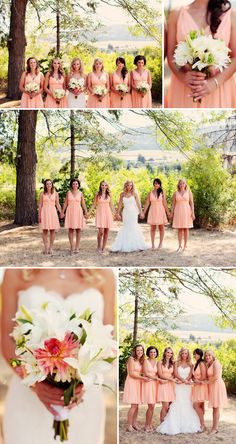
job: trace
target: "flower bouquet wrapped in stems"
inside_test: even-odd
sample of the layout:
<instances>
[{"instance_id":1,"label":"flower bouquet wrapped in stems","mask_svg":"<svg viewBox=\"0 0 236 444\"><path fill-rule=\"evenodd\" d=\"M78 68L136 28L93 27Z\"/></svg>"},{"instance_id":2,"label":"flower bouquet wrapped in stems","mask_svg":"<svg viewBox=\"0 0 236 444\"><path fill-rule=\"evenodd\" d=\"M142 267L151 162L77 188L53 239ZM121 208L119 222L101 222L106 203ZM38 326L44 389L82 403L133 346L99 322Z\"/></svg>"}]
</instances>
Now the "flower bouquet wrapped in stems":
<instances>
[{"instance_id":1,"label":"flower bouquet wrapped in stems","mask_svg":"<svg viewBox=\"0 0 236 444\"><path fill-rule=\"evenodd\" d=\"M68 85L69 90L73 92L76 91L78 91L78 93L83 91L85 85L85 81L84 78L79 79L73 78L71 78ZM79 96L75 94L75 99L79 98L77 97Z\"/></svg>"},{"instance_id":2,"label":"flower bouquet wrapped in stems","mask_svg":"<svg viewBox=\"0 0 236 444\"><path fill-rule=\"evenodd\" d=\"M116 85L115 89L117 89L115 90L121 93L120 99L121 97L121 100L123 100L123 96L129 92L129 88L126 84L122 83L121 83L117 85Z\"/></svg>"},{"instance_id":3,"label":"flower bouquet wrapped in stems","mask_svg":"<svg viewBox=\"0 0 236 444\"><path fill-rule=\"evenodd\" d=\"M150 85L147 82L143 81L141 82L139 82L136 87L138 92L144 97L150 89Z\"/></svg>"},{"instance_id":4,"label":"flower bouquet wrapped in stems","mask_svg":"<svg viewBox=\"0 0 236 444\"><path fill-rule=\"evenodd\" d=\"M99 102L102 102L102 97L106 95L108 91L107 88L106 88L102 86L98 85L93 88L93 94L97 96L99 100Z\"/></svg>"},{"instance_id":5,"label":"flower bouquet wrapped in stems","mask_svg":"<svg viewBox=\"0 0 236 444\"><path fill-rule=\"evenodd\" d=\"M59 436L61 442L68 440L69 418L69 404L77 401L75 391L78 385L83 384L84 390L93 385L104 385L104 373L111 369L112 363L116 356L116 344L112 336L113 326L105 325L88 310L81 315L77 314L72 305L61 302L46 302L38 309L27 309L22 305L14 318L15 326L11 335L16 343L15 359L11 359L11 366L16 367L21 367L23 378L22 382L27 386L32 387L37 383L44 381L64 390L64 406L58 405L51 405L57 413L53 423L55 440Z\"/></svg>"},{"instance_id":6,"label":"flower bouquet wrapped in stems","mask_svg":"<svg viewBox=\"0 0 236 444\"><path fill-rule=\"evenodd\" d=\"M65 90L61 88L56 88L58 89L55 89L53 93L54 93L54 96L57 104L60 104L60 100L65 96Z\"/></svg>"},{"instance_id":7,"label":"flower bouquet wrapped in stems","mask_svg":"<svg viewBox=\"0 0 236 444\"><path fill-rule=\"evenodd\" d=\"M25 91L29 93L30 93L30 99L32 99L32 98L31 94L39 91L39 86L36 82L32 81L30 82L28 82L25 86Z\"/></svg>"}]
</instances>

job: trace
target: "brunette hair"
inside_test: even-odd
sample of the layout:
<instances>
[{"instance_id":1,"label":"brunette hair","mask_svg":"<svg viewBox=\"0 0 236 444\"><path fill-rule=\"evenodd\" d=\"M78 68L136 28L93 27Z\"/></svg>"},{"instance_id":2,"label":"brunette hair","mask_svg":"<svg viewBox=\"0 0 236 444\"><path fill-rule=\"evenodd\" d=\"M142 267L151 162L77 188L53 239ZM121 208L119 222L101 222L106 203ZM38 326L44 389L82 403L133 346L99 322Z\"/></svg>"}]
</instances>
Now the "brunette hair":
<instances>
[{"instance_id":1,"label":"brunette hair","mask_svg":"<svg viewBox=\"0 0 236 444\"><path fill-rule=\"evenodd\" d=\"M124 80L128 72L127 68L126 67L126 63L124 58L123 57L119 57L117 58L116 59L116 65L118 65L118 62L122 62L120 63L124 64L124 66L121 71L121 73L123 80Z\"/></svg>"},{"instance_id":2,"label":"brunette hair","mask_svg":"<svg viewBox=\"0 0 236 444\"><path fill-rule=\"evenodd\" d=\"M168 368L170 368L174 366L174 357L172 348L170 347L166 347L164 350L162 358L162 364L165 366L167 362L166 356L166 352L169 350L171 350L172 352L172 356L169 361Z\"/></svg>"},{"instance_id":3,"label":"brunette hair","mask_svg":"<svg viewBox=\"0 0 236 444\"><path fill-rule=\"evenodd\" d=\"M80 62L80 66L79 73L82 75L84 71L84 68L83 63L81 59L77 57L78 58L74 58L71 63L70 66L70 73L73 73L74 71L73 66L76 61L79 61Z\"/></svg>"},{"instance_id":4,"label":"brunette hair","mask_svg":"<svg viewBox=\"0 0 236 444\"><path fill-rule=\"evenodd\" d=\"M146 351L146 356L150 357L150 354L151 350L155 350L156 352L156 357L158 357L159 353L157 348L154 346L149 346Z\"/></svg>"},{"instance_id":5,"label":"brunette hair","mask_svg":"<svg viewBox=\"0 0 236 444\"><path fill-rule=\"evenodd\" d=\"M155 185L155 183L157 183L161 186L156 190L157 192L157 197L159 197L162 192L163 195L162 183L160 179L159 178L155 178L153 181L153 185Z\"/></svg>"},{"instance_id":6,"label":"brunette hair","mask_svg":"<svg viewBox=\"0 0 236 444\"><path fill-rule=\"evenodd\" d=\"M51 193L52 194L53 194L55 189L54 185L52 180L48 178L49 179L45 179L43 182L44 187L44 191L43 191L45 195L47 193L47 189L46 185L49 180L52 184Z\"/></svg>"},{"instance_id":7,"label":"brunette hair","mask_svg":"<svg viewBox=\"0 0 236 444\"><path fill-rule=\"evenodd\" d=\"M137 66L138 61L142 60L144 61L144 65L146 65L146 60L145 56L141 55L136 55L138 56L135 56L133 64Z\"/></svg>"},{"instance_id":8,"label":"brunette hair","mask_svg":"<svg viewBox=\"0 0 236 444\"><path fill-rule=\"evenodd\" d=\"M100 62L102 65L102 67L101 71L103 72L104 71L104 67L103 60L100 58L96 58L93 63L92 68L93 72L95 72L95 66L96 62Z\"/></svg>"},{"instance_id":9,"label":"brunette hair","mask_svg":"<svg viewBox=\"0 0 236 444\"><path fill-rule=\"evenodd\" d=\"M203 351L201 349L197 348L193 351L193 356L195 353L198 354L200 357L201 358L197 360L194 366L194 370L196 370L198 366L201 362L204 362L203 357Z\"/></svg>"},{"instance_id":10,"label":"brunette hair","mask_svg":"<svg viewBox=\"0 0 236 444\"><path fill-rule=\"evenodd\" d=\"M29 73L31 72L30 64L30 60L35 60L36 62L36 67L35 71L37 75L39 72L39 64L38 60L35 57L31 57L27 59L26 64L26 72Z\"/></svg>"},{"instance_id":11,"label":"brunette hair","mask_svg":"<svg viewBox=\"0 0 236 444\"><path fill-rule=\"evenodd\" d=\"M60 64L59 67L58 72L59 80L62 76L66 75L64 73L63 67L62 69L62 64L61 60L57 57L56 57L54 58L53 58L50 65L50 69L49 74L50 72L50 77L53 77L54 75L54 70L53 65L54 61L58 60Z\"/></svg>"},{"instance_id":12,"label":"brunette hair","mask_svg":"<svg viewBox=\"0 0 236 444\"><path fill-rule=\"evenodd\" d=\"M76 182L78 183L78 188L80 188L81 184L80 180L75 178L76 179L71 179L70 182L70 187L72 190L72 185L75 181Z\"/></svg>"},{"instance_id":13,"label":"brunette hair","mask_svg":"<svg viewBox=\"0 0 236 444\"><path fill-rule=\"evenodd\" d=\"M141 344L137 344L136 347L135 345L132 351L132 355L130 356L132 356L134 360L139 360L141 364L142 363L144 362L144 352L145 354L144 348ZM138 347L141 347L143 351L143 356L139 359L137 356L136 351Z\"/></svg>"},{"instance_id":14,"label":"brunette hair","mask_svg":"<svg viewBox=\"0 0 236 444\"><path fill-rule=\"evenodd\" d=\"M206 15L208 24L210 25L210 29L212 33L212 34L216 34L219 26L221 22L221 16L226 12L231 9L231 5L230 1L226 0L209 0L207 6L207 10Z\"/></svg>"},{"instance_id":15,"label":"brunette hair","mask_svg":"<svg viewBox=\"0 0 236 444\"><path fill-rule=\"evenodd\" d=\"M102 195L102 185L104 182L107 186L107 188L105 194L105 199L106 199L110 196L110 192L109 187L106 181L104 180L102 180L99 185L98 196L99 197L103 196Z\"/></svg>"}]
</instances>

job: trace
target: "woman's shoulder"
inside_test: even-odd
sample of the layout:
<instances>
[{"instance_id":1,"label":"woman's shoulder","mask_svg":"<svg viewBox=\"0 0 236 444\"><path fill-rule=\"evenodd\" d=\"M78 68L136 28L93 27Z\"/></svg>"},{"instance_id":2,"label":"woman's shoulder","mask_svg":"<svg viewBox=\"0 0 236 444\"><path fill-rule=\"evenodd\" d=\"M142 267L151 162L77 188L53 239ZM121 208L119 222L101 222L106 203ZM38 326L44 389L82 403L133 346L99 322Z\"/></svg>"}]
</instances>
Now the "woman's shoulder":
<instances>
[{"instance_id":1,"label":"woman's shoulder","mask_svg":"<svg viewBox=\"0 0 236 444\"><path fill-rule=\"evenodd\" d=\"M176 23L178 19L180 14L183 10L187 10L187 9L186 5L185 7L182 6L180 7L175 8L170 11L168 19L168 23L169 25L172 24Z\"/></svg>"}]
</instances>

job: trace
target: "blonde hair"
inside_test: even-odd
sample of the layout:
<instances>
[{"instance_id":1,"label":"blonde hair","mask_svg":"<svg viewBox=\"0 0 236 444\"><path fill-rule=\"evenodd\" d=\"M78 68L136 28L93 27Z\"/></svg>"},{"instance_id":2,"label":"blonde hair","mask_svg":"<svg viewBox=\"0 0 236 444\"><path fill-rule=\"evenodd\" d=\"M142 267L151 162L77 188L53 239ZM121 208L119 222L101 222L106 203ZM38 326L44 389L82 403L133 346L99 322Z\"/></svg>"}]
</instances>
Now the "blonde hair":
<instances>
[{"instance_id":1,"label":"blonde hair","mask_svg":"<svg viewBox=\"0 0 236 444\"><path fill-rule=\"evenodd\" d=\"M214 352L210 349L209 349L204 352L204 360L206 363L206 359L205 358L206 358L206 354L210 354L212 356L213 362L217 359L216 358Z\"/></svg>"},{"instance_id":2,"label":"blonde hair","mask_svg":"<svg viewBox=\"0 0 236 444\"><path fill-rule=\"evenodd\" d=\"M99 269L78 269L76 270L78 274L85 282L90 283L94 283L94 282L100 286L103 282L104 277L100 274ZM28 281L32 281L37 274L44 269L40 268L27 269L29 268L26 269L22 269L22 276L23 280Z\"/></svg>"},{"instance_id":3,"label":"blonde hair","mask_svg":"<svg viewBox=\"0 0 236 444\"><path fill-rule=\"evenodd\" d=\"M177 186L178 191L180 191L180 182L185 182L185 189L186 191L188 187L187 184L186 180L183 178L181 179L179 179Z\"/></svg>"},{"instance_id":4,"label":"blonde hair","mask_svg":"<svg viewBox=\"0 0 236 444\"><path fill-rule=\"evenodd\" d=\"M92 68L93 72L95 72L95 65L98 61L99 62L102 64L102 68L101 71L103 72L104 71L104 67L103 60L100 58L96 58L93 63Z\"/></svg>"},{"instance_id":5,"label":"blonde hair","mask_svg":"<svg viewBox=\"0 0 236 444\"><path fill-rule=\"evenodd\" d=\"M182 360L181 355L182 355L183 351L187 351L188 355L186 362L189 364L191 364L191 356L190 351L186 348L182 347L179 352L178 355L177 362L177 366L180 362L181 363Z\"/></svg>"},{"instance_id":6,"label":"blonde hair","mask_svg":"<svg viewBox=\"0 0 236 444\"><path fill-rule=\"evenodd\" d=\"M76 61L79 61L80 63L79 73L82 75L84 72L84 68L82 60L78 57L77 57L73 59L70 65L70 73L73 73L74 71L73 66Z\"/></svg>"},{"instance_id":7,"label":"blonde hair","mask_svg":"<svg viewBox=\"0 0 236 444\"><path fill-rule=\"evenodd\" d=\"M132 190L131 193L134 194L136 192L134 184L132 180L128 180L124 183L123 190L125 192L127 192L126 189L129 183L130 184L131 182L132 186Z\"/></svg>"}]
</instances>

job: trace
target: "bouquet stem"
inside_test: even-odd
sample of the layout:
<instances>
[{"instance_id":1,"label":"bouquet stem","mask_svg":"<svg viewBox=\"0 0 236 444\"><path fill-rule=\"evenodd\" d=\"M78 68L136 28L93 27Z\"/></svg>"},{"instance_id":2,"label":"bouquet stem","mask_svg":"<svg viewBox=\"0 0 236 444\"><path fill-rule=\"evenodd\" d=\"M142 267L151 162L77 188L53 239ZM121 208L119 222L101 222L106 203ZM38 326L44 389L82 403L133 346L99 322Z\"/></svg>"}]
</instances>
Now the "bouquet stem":
<instances>
[{"instance_id":1,"label":"bouquet stem","mask_svg":"<svg viewBox=\"0 0 236 444\"><path fill-rule=\"evenodd\" d=\"M69 419L61 421L57 420L54 420L53 424L54 434L54 439L56 440L58 435L60 438L60 442L68 441L68 435L69 423Z\"/></svg>"}]
</instances>

